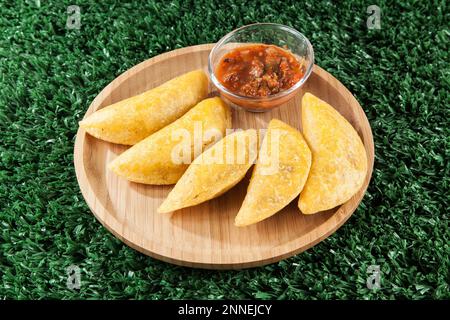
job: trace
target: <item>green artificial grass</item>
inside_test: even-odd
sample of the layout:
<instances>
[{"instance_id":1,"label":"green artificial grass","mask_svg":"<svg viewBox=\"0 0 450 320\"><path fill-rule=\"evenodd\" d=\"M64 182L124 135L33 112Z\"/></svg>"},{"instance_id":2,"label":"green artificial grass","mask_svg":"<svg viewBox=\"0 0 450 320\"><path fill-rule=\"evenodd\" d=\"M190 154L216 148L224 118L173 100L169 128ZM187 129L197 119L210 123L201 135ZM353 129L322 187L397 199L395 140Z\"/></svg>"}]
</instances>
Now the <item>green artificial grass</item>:
<instances>
[{"instance_id":1,"label":"green artificial grass","mask_svg":"<svg viewBox=\"0 0 450 320\"><path fill-rule=\"evenodd\" d=\"M449 12L446 1L369 1L333 2L312 0L304 1L199 1L51 1L0 1L0 299L82 298L141 299L206 298L343 299L449 299L449 183L450 179L449 122ZM361 205L349 221L329 238L304 253L272 265L241 271L206 271L175 266L155 260L129 248L104 229L90 212L78 188L73 165L73 144L79 121L96 95L114 78L132 66L155 55L181 47L217 41L221 36L237 27L254 22L275 22L290 25L304 33L312 42L316 55L316 63L334 75L352 91L364 109L373 129L376 157L373 178ZM66 285L66 267L73 264L81 267L81 289L70 290ZM367 30L367 5L376 4L381 8L381 30ZM81 6L81 30L66 29L67 5ZM381 265L381 288L373 290L366 287L368 265Z\"/></svg>"}]
</instances>

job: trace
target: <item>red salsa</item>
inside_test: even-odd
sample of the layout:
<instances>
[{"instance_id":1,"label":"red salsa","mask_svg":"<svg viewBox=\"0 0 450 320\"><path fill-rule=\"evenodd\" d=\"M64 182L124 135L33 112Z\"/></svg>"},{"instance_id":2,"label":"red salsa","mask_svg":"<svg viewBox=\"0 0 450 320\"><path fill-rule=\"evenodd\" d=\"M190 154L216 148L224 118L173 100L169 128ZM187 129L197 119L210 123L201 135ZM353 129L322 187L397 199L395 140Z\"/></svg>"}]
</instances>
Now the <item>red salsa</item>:
<instances>
[{"instance_id":1,"label":"red salsa","mask_svg":"<svg viewBox=\"0 0 450 320\"><path fill-rule=\"evenodd\" d=\"M233 50L224 55L217 67L216 74L220 83L232 92L243 96L256 97L264 97L276 94L291 87L301 79L304 73L304 67L292 54L283 49L273 45L267 45L259 44L240 47Z\"/></svg>"}]
</instances>

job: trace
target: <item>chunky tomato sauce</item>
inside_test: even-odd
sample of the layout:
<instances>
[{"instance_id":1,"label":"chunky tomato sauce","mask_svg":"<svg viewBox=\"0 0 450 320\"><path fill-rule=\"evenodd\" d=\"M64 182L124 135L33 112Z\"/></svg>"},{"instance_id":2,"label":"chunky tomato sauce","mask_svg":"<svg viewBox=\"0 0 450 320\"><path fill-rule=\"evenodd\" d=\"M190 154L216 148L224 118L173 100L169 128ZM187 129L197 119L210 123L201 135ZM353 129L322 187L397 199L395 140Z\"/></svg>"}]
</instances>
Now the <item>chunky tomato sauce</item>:
<instances>
[{"instance_id":1,"label":"chunky tomato sauce","mask_svg":"<svg viewBox=\"0 0 450 320\"><path fill-rule=\"evenodd\" d=\"M272 45L267 45L259 44L240 47L235 49L224 55L217 67L216 74L218 79L222 85L232 92L240 95L252 97L264 97L276 94L291 87L301 79L304 73L304 67L291 53L276 46Z\"/></svg>"}]
</instances>

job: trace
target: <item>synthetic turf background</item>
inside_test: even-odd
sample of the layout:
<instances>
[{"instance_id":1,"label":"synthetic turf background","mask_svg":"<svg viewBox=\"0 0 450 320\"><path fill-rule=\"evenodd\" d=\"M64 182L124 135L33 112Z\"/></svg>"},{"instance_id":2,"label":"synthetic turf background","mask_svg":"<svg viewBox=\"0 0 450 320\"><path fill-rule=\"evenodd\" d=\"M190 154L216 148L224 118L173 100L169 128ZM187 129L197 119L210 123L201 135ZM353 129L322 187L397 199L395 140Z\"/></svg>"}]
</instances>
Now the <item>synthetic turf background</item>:
<instances>
[{"instance_id":1,"label":"synthetic turf background","mask_svg":"<svg viewBox=\"0 0 450 320\"><path fill-rule=\"evenodd\" d=\"M108 298L135 299L210 298L342 299L449 298L449 157L449 12L445 1L354 1L350 2L306 1L196 1L68 1L36 1L0 1L0 279L0 299L49 298ZM73 168L73 146L78 122L95 96L114 78L137 63L161 53L185 46L214 42L231 29L254 22L275 22L290 25L304 33L312 42L316 55L316 63L334 75L352 91L364 109L371 124L375 140L376 160L372 181L361 205L349 221L332 236L304 253L272 265L243 271L204 271L170 265L145 256L124 245L101 226L90 212L79 191ZM66 287L66 267L73 264L81 267L81 289L72 291ZM381 8L381 30L367 30L367 5L376 4ZM81 6L81 30L66 29L67 5ZM381 265L381 289L371 290L366 287L368 265Z\"/></svg>"}]
</instances>

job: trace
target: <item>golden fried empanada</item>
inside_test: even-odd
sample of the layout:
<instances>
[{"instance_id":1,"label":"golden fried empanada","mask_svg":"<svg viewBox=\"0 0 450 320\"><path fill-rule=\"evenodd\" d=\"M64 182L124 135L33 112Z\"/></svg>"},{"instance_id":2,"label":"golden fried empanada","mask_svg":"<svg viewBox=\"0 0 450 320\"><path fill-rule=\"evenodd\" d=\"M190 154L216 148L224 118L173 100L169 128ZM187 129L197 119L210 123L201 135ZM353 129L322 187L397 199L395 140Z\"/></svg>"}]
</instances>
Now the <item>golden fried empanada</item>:
<instances>
[{"instance_id":1,"label":"golden fried empanada","mask_svg":"<svg viewBox=\"0 0 450 320\"><path fill-rule=\"evenodd\" d=\"M160 185L176 183L186 170L194 158L210 145L219 140L225 135L226 129L231 127L231 113L229 108L220 98L216 97L203 100L179 119L141 141L124 152L109 164L109 169L118 175L135 182Z\"/></svg>"},{"instance_id":2,"label":"golden fried empanada","mask_svg":"<svg viewBox=\"0 0 450 320\"><path fill-rule=\"evenodd\" d=\"M162 213L174 211L183 208L196 205L219 196L237 184L245 175L256 159L258 138L256 130L251 129L243 131L238 131L228 135L196 158L183 175L165 200L158 209L158 212Z\"/></svg>"},{"instance_id":3,"label":"golden fried empanada","mask_svg":"<svg viewBox=\"0 0 450 320\"><path fill-rule=\"evenodd\" d=\"M273 215L287 205L298 196L306 181L311 165L311 152L301 133L280 120L274 119L269 124L266 135L262 143L257 162L254 168L246 196L240 209L235 219L235 226L245 226L256 223Z\"/></svg>"},{"instance_id":4,"label":"golden fried empanada","mask_svg":"<svg viewBox=\"0 0 450 320\"><path fill-rule=\"evenodd\" d=\"M177 77L153 89L105 107L93 113L79 123L80 127L84 129L94 137L110 142L127 145L133 145L155 132L179 118L200 101L207 96L208 84L208 78L202 70L196 70Z\"/></svg>"},{"instance_id":5,"label":"golden fried empanada","mask_svg":"<svg viewBox=\"0 0 450 320\"><path fill-rule=\"evenodd\" d=\"M309 176L299 199L299 208L306 215L333 208L349 200L363 185L368 170L367 156L364 146L357 132L347 120L336 110L332 106L307 92L302 99L302 123L304 136L312 152L312 162Z\"/></svg>"}]
</instances>

